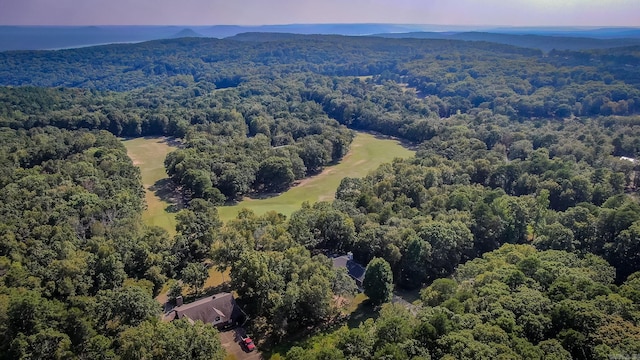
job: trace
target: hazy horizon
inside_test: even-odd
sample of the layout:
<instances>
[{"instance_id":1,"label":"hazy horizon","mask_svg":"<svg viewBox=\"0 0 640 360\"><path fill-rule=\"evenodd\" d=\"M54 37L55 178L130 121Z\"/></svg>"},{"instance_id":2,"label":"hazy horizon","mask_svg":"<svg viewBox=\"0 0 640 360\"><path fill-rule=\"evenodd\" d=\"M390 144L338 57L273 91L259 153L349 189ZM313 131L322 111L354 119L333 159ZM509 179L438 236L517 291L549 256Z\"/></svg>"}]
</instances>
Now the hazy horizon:
<instances>
[{"instance_id":1,"label":"hazy horizon","mask_svg":"<svg viewBox=\"0 0 640 360\"><path fill-rule=\"evenodd\" d=\"M489 27L640 27L640 0L565 0L561 2L553 0L511 0L508 4L501 0L397 0L393 1L375 0L328 0L321 2L286 0L240 0L232 2L217 0L111 0L107 2L99 0L4 0L0 5L0 25L37 26L202 26L228 25L249 26L274 25L335 24L381 24Z\"/></svg>"},{"instance_id":2,"label":"hazy horizon","mask_svg":"<svg viewBox=\"0 0 640 360\"><path fill-rule=\"evenodd\" d=\"M503 28L528 29L567 29L590 30L606 28L607 29L640 29L640 25L631 25L627 26L613 25L530 25L523 26L519 25L485 24L470 25L454 24L437 24L399 23L369 22L331 22L299 23L249 24L226 23L214 24L183 24L179 23L173 24L112 24L108 23L98 24L79 24L75 25L59 24L0 24L0 27L67 27L71 28L84 27L166 27L187 28L191 27L195 28L225 26L249 27L284 26L345 25L378 25L401 26L431 27L446 28L492 28L496 29Z\"/></svg>"}]
</instances>

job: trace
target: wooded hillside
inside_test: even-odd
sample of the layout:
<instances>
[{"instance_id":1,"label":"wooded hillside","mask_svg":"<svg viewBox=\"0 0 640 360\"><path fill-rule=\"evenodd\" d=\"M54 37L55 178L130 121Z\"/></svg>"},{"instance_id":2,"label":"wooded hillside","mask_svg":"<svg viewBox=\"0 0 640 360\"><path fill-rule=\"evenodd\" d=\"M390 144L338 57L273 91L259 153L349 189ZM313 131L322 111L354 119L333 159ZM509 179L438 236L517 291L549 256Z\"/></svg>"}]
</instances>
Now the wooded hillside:
<instances>
[{"instance_id":1,"label":"wooded hillside","mask_svg":"<svg viewBox=\"0 0 640 360\"><path fill-rule=\"evenodd\" d=\"M181 279L193 294L200 294L207 263L230 271L230 284L248 315L260 346L271 346L301 332L335 321L343 309L336 297L351 298L356 284L343 270L334 269L326 255L351 252L379 280L365 282L372 303L388 301L390 288L423 289L414 312L384 304L378 320L339 330L287 352L287 359L391 358L398 359L552 358L607 359L610 354L640 354L639 332L640 208L638 201L640 141L640 48L543 52L504 45L460 41L273 34L248 34L226 40L182 39L57 51L0 53L0 245L0 358L164 358L192 354L194 358L222 358L219 341L184 342L180 338L213 339L215 332L210 326L158 322L160 306L154 299L166 283ZM251 194L278 193L346 156L354 130L367 130L404 139L419 149L415 158L385 164L365 178L342 180L335 201L304 205L288 219L274 212L259 217L247 210L223 225L215 207ZM144 204L139 172L116 137L170 135L182 138L183 147L166 157L166 170L187 206L178 213L175 238L162 229L140 224ZM172 297L183 289L172 286ZM148 353L150 342L159 350Z\"/></svg>"}]
</instances>

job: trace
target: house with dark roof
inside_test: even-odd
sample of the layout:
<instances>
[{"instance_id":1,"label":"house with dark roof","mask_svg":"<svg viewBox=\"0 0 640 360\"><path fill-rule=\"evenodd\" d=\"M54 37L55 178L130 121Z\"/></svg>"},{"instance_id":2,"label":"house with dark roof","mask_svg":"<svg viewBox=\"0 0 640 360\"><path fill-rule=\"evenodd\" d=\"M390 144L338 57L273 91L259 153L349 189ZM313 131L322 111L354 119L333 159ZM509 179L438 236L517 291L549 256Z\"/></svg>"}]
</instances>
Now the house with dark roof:
<instances>
[{"instance_id":1,"label":"house with dark roof","mask_svg":"<svg viewBox=\"0 0 640 360\"><path fill-rule=\"evenodd\" d=\"M339 256L332 256L333 268L346 268L348 273L355 281L358 287L361 289L365 275L366 268L355 261L354 262L352 253L348 253L347 255Z\"/></svg>"},{"instance_id":2,"label":"house with dark roof","mask_svg":"<svg viewBox=\"0 0 640 360\"><path fill-rule=\"evenodd\" d=\"M218 328L223 328L236 324L242 316L242 312L237 305L235 299L231 293L220 293L215 295L202 298L190 303L184 304L179 304L167 314L164 319L166 321L172 321L178 319L185 319L191 323L199 320L206 324L210 324Z\"/></svg>"}]
</instances>

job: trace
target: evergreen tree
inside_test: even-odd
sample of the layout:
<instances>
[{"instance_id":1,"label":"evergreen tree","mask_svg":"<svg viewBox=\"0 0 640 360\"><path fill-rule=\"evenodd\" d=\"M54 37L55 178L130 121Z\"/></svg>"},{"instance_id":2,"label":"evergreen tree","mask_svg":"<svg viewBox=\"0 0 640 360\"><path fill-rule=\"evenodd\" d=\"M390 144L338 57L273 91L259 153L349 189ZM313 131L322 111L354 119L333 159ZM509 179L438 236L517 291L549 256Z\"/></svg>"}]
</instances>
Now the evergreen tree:
<instances>
[{"instance_id":1,"label":"evergreen tree","mask_svg":"<svg viewBox=\"0 0 640 360\"><path fill-rule=\"evenodd\" d=\"M364 292L369 298L373 305L378 305L390 301L392 297L393 285L393 275L390 264L382 258L374 258L369 264L366 269L365 278L363 282Z\"/></svg>"}]
</instances>

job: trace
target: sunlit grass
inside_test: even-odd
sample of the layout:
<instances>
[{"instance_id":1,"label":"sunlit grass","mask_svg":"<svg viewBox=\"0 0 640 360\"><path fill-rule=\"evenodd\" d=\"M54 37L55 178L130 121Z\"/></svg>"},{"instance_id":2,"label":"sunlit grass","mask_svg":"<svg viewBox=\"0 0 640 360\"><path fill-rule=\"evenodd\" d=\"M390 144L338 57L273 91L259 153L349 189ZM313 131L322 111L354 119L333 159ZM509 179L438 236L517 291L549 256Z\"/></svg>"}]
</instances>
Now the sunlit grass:
<instances>
[{"instance_id":1,"label":"sunlit grass","mask_svg":"<svg viewBox=\"0 0 640 360\"><path fill-rule=\"evenodd\" d=\"M368 133L358 133L351 145L350 151L341 162L336 165L327 168L321 174L301 181L300 184L277 196L264 199L247 199L233 206L226 206L218 208L221 219L225 221L235 218L242 208L252 209L256 214L261 215L271 210L284 214L288 216L299 208L303 202L307 201L311 203L322 201L329 201L334 199L335 193L343 177L363 177L383 163L390 162L396 157L405 158L413 156L415 152L405 147L398 140L380 138Z\"/></svg>"},{"instance_id":2,"label":"sunlit grass","mask_svg":"<svg viewBox=\"0 0 640 360\"><path fill-rule=\"evenodd\" d=\"M209 288L213 288L217 287L230 280L230 271L228 270L222 273L218 271L215 267L211 267L208 271L209 272L209 276L207 280L204 285L205 289Z\"/></svg>"},{"instance_id":3,"label":"sunlit grass","mask_svg":"<svg viewBox=\"0 0 640 360\"><path fill-rule=\"evenodd\" d=\"M176 147L170 145L165 138L148 138L139 138L123 141L128 153L134 164L140 168L143 185L145 189L145 199L148 207L143 213L143 221L147 224L161 227L168 231L170 235L175 235L175 214L170 212L166 211L172 204L162 200L150 188L160 180L167 178L164 166L164 161L168 153L176 149Z\"/></svg>"},{"instance_id":4,"label":"sunlit grass","mask_svg":"<svg viewBox=\"0 0 640 360\"><path fill-rule=\"evenodd\" d=\"M159 226L167 230L171 236L175 235L175 213L167 210L172 204L158 197L150 188L159 181L167 178L164 166L164 161L168 153L176 149L176 147L171 145L165 138L139 138L123 141L129 156L136 166L140 168L143 185L145 189L145 199L147 204L147 208L143 213L142 217L144 222L149 225ZM209 269L209 277L206 282L204 288L212 288L217 287L229 280L229 276L228 271L222 274L213 267ZM160 294L157 298L159 302L164 303L167 299L166 294L170 288L168 282L160 292Z\"/></svg>"}]
</instances>

